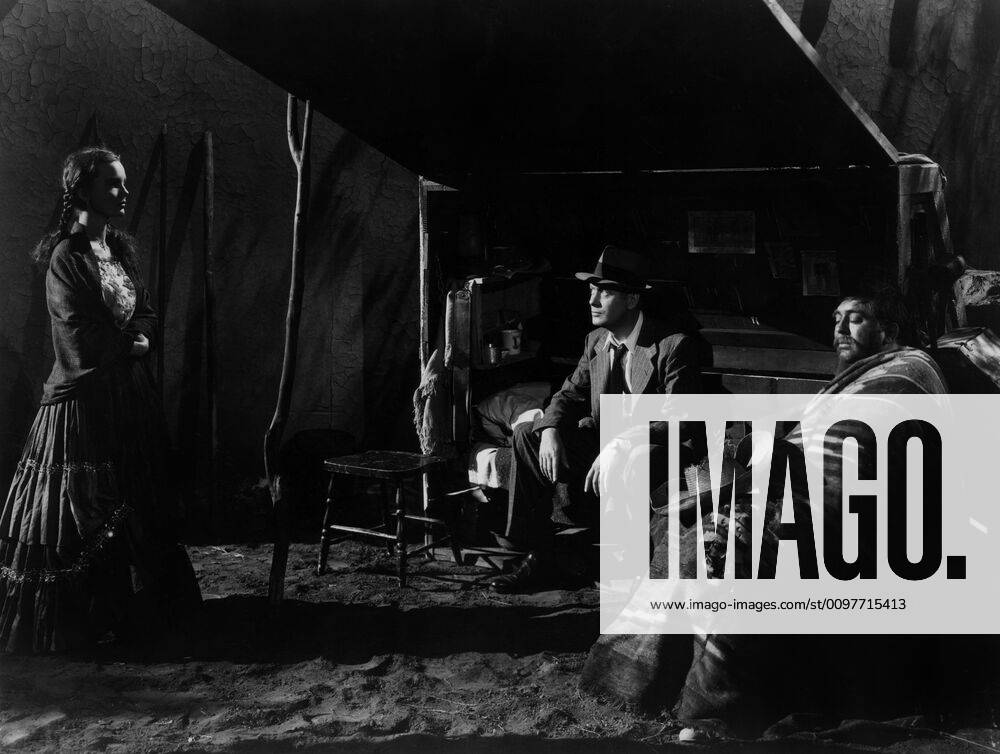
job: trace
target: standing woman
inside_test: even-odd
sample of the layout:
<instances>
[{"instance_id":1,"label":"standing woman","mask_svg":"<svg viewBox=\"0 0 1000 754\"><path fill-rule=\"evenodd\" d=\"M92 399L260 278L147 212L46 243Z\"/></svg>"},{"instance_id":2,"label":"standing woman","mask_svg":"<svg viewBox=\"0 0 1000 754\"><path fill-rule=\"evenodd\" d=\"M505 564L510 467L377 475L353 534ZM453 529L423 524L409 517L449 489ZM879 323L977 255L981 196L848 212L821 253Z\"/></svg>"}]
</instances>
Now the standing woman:
<instances>
[{"instance_id":1,"label":"standing woman","mask_svg":"<svg viewBox=\"0 0 1000 754\"><path fill-rule=\"evenodd\" d=\"M32 254L46 272L46 292L56 362L44 387L41 405L28 437L0 518L0 650L49 652L90 645L104 637L147 636L175 623L200 603L199 588L185 550L175 540L175 498L168 493L165 422L147 361L156 334L156 318L141 280L132 239L109 224L124 215L128 195L124 168L118 156L108 150L91 146L68 155L62 171L63 211L58 229L41 240Z\"/></svg>"}]
</instances>

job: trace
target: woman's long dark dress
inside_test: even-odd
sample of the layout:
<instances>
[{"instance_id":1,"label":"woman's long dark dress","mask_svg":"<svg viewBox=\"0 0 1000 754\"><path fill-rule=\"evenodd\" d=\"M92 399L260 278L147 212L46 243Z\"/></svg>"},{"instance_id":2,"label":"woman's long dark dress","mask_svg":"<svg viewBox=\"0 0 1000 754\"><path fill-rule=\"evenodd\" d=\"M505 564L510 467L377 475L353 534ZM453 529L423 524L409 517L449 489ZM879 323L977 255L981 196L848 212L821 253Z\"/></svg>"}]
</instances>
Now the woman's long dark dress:
<instances>
[{"instance_id":1,"label":"woman's long dark dress","mask_svg":"<svg viewBox=\"0 0 1000 754\"><path fill-rule=\"evenodd\" d=\"M148 291L129 278L135 293L135 307L130 317L120 309L102 288L99 265L83 232L62 240L54 250L45 280L56 361L44 389L41 406L30 431L0 519L0 649L7 651L59 651L89 645L108 632L149 634L168 625L201 602L197 582L187 556L175 537L176 509L166 470L166 431L159 400L145 358L131 356L132 342L142 333L153 346L157 320L148 302Z\"/></svg>"}]
</instances>

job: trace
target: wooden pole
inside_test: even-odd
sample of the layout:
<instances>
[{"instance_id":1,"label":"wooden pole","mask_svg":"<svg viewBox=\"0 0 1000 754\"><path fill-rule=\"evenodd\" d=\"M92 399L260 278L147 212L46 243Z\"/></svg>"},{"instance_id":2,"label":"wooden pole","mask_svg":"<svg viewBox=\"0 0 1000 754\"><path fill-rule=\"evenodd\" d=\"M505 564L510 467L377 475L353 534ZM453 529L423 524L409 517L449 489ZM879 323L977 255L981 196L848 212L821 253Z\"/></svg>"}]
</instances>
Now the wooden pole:
<instances>
[{"instance_id":1,"label":"wooden pole","mask_svg":"<svg viewBox=\"0 0 1000 754\"><path fill-rule=\"evenodd\" d=\"M421 176L418 180L418 222L419 244L419 306L420 348L419 357L421 374L417 376L419 380L430 356L429 330L430 292L428 214L428 202L426 180Z\"/></svg>"},{"instance_id":2,"label":"wooden pole","mask_svg":"<svg viewBox=\"0 0 1000 754\"><path fill-rule=\"evenodd\" d=\"M309 194L309 167L311 123L311 101L306 101L301 133L298 124L298 99L289 93L287 108L287 134L290 153L297 171L296 202L293 229L291 260L291 277L286 316L284 353L276 407L264 440L264 460L275 519L275 543L272 558L269 586L269 601L274 609L283 600L284 583L289 543L289 504L284 497L278 461L281 437L287 421L294 380L304 284L304 254Z\"/></svg>"},{"instance_id":3,"label":"wooden pole","mask_svg":"<svg viewBox=\"0 0 1000 754\"><path fill-rule=\"evenodd\" d=\"M219 506L217 393L214 264L214 146L212 132L206 131L204 137L204 156L205 162L203 196L204 219L203 230L204 299L206 367L206 385L210 422L211 440L209 470L209 479L211 487L211 506L213 518L217 518Z\"/></svg>"},{"instance_id":4,"label":"wooden pole","mask_svg":"<svg viewBox=\"0 0 1000 754\"><path fill-rule=\"evenodd\" d=\"M419 287L419 365L418 382L423 379L423 373L430 358L430 276L428 218L428 195L425 177L420 176L418 180ZM421 490L422 506L425 516L429 515L430 497L431 493L427 474L422 474L421 479ZM424 545L430 545L432 538L429 527L425 526L424 533Z\"/></svg>"},{"instance_id":5,"label":"wooden pole","mask_svg":"<svg viewBox=\"0 0 1000 754\"><path fill-rule=\"evenodd\" d=\"M160 140L161 144L159 174L159 213L158 238L155 268L157 287L157 312L158 316L157 333L157 382L162 402L164 391L164 338L167 294L165 285L166 269L167 221L167 162L166 158L167 136L167 127L165 123L161 127Z\"/></svg>"}]
</instances>

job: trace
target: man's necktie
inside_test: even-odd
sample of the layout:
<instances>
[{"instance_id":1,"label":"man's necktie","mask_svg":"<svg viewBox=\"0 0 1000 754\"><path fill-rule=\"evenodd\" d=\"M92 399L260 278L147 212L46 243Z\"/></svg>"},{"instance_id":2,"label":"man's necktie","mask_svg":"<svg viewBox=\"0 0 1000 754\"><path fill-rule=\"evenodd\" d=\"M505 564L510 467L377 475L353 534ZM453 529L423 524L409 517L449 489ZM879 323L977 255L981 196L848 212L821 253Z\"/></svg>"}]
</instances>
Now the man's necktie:
<instances>
[{"instance_id":1,"label":"man's necktie","mask_svg":"<svg viewBox=\"0 0 1000 754\"><path fill-rule=\"evenodd\" d=\"M617 346L610 346L613 354L611 367L609 373L605 392L609 394L628 394L629 390L626 383L624 365L627 351L627 347L624 343Z\"/></svg>"}]
</instances>

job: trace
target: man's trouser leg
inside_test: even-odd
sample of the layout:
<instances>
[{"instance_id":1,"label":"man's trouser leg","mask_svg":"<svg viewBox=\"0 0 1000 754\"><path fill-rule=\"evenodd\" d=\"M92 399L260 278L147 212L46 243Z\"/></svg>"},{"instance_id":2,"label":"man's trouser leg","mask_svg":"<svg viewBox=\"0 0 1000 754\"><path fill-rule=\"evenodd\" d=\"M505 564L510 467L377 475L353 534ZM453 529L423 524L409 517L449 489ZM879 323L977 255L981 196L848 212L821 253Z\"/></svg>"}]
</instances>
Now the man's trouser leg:
<instances>
[{"instance_id":1,"label":"man's trouser leg","mask_svg":"<svg viewBox=\"0 0 1000 754\"><path fill-rule=\"evenodd\" d=\"M555 485L543 475L538 458L541 435L536 429L537 419L532 425L524 424L515 427L512 439L512 458L508 488L509 494L508 517L505 535L511 541L530 550L551 553L554 546L553 501ZM598 452L597 433L592 429L559 430L569 467L558 470L557 482L565 484L571 504L559 513L572 516L574 508L596 507L596 498L583 492L584 478Z\"/></svg>"}]
</instances>

